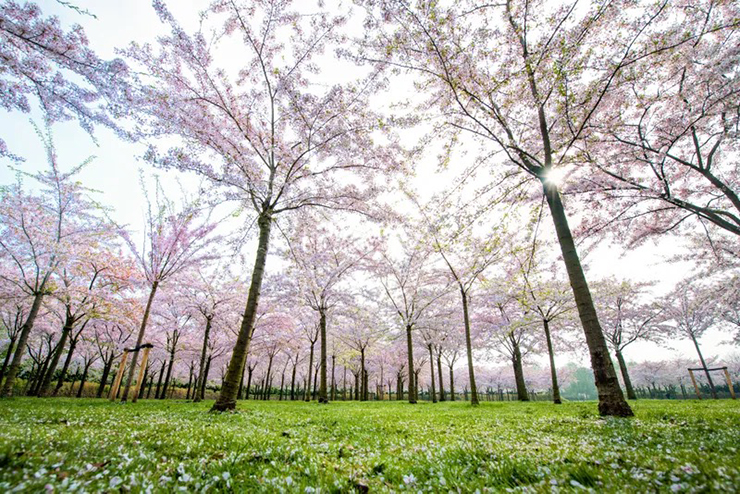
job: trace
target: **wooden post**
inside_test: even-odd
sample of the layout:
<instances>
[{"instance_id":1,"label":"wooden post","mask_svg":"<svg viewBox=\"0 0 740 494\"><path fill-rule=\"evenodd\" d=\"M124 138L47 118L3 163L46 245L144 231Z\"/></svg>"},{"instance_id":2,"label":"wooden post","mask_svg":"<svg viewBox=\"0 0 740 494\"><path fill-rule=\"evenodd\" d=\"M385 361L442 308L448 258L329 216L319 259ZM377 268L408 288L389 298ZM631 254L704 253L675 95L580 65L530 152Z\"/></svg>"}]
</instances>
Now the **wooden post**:
<instances>
[{"instance_id":1,"label":"wooden post","mask_svg":"<svg viewBox=\"0 0 740 494\"><path fill-rule=\"evenodd\" d=\"M689 369L689 371L690 377L694 386L698 399L702 399L699 388L698 386L692 369Z\"/></svg>"},{"instance_id":2,"label":"wooden post","mask_svg":"<svg viewBox=\"0 0 740 494\"><path fill-rule=\"evenodd\" d=\"M132 399L132 403L136 403L140 392L140 389L142 385L142 381L144 377L144 373L147 365L149 353L152 346L151 344L147 344L140 347L144 349L142 360L140 365L140 369L135 390Z\"/></svg>"},{"instance_id":3,"label":"wooden post","mask_svg":"<svg viewBox=\"0 0 740 494\"><path fill-rule=\"evenodd\" d=\"M123 376L128 355L129 351L128 349L124 349L124 352L121 359L118 372L115 379L114 383L110 391L110 400L115 401L118 390Z\"/></svg>"},{"instance_id":4,"label":"wooden post","mask_svg":"<svg viewBox=\"0 0 740 494\"><path fill-rule=\"evenodd\" d=\"M734 390L732 381L729 373L727 367L724 367L723 369L727 384L728 384L729 391L732 398L732 399L736 399L736 396Z\"/></svg>"}]
</instances>

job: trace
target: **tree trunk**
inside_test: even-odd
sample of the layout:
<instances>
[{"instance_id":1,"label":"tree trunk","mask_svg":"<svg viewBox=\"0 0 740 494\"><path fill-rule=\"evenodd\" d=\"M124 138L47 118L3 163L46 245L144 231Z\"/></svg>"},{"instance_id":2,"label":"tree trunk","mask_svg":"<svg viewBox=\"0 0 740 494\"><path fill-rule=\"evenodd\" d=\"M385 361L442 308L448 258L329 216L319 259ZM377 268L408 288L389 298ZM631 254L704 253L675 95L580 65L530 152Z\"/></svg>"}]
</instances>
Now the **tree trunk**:
<instances>
[{"instance_id":1,"label":"tree trunk","mask_svg":"<svg viewBox=\"0 0 740 494\"><path fill-rule=\"evenodd\" d=\"M468 363L471 398L471 405L476 406L479 404L474 372L472 352L471 332L468 308L468 303L467 294L461 286L461 291L463 310L466 344L467 357Z\"/></svg>"},{"instance_id":2,"label":"tree trunk","mask_svg":"<svg viewBox=\"0 0 740 494\"><path fill-rule=\"evenodd\" d=\"M437 355L437 365L439 385L439 401L442 402L446 401L446 399L443 381L443 374L441 360L441 349Z\"/></svg>"},{"instance_id":3,"label":"tree trunk","mask_svg":"<svg viewBox=\"0 0 740 494\"><path fill-rule=\"evenodd\" d=\"M331 358L332 362L331 383L331 401L336 401L336 391L335 370L335 359L337 358L333 354Z\"/></svg>"},{"instance_id":4,"label":"tree trunk","mask_svg":"<svg viewBox=\"0 0 740 494\"><path fill-rule=\"evenodd\" d=\"M245 399L248 400L249 398L251 387L251 383L253 372L253 368L248 368L248 376L246 388Z\"/></svg>"},{"instance_id":5,"label":"tree trunk","mask_svg":"<svg viewBox=\"0 0 740 494\"><path fill-rule=\"evenodd\" d=\"M408 362L409 368L408 367L409 380L409 387L408 391L409 403L413 404L417 403L416 392L413 376L414 374L413 349L412 334L412 325L406 325L407 347Z\"/></svg>"},{"instance_id":6,"label":"tree trunk","mask_svg":"<svg viewBox=\"0 0 740 494\"><path fill-rule=\"evenodd\" d=\"M543 319L543 325L546 338L546 342L550 365L553 394L553 400L554 404L562 404L561 400L556 368L553 348L549 326L549 322L547 319Z\"/></svg>"},{"instance_id":7,"label":"tree trunk","mask_svg":"<svg viewBox=\"0 0 740 494\"><path fill-rule=\"evenodd\" d=\"M60 339L56 347L46 372L44 376L38 391L38 397L46 397L50 395L50 389L52 380L60 359L65 347L74 323L73 317L67 315L65 319L65 323L63 327ZM69 356L65 365L68 365L70 360Z\"/></svg>"},{"instance_id":8,"label":"tree trunk","mask_svg":"<svg viewBox=\"0 0 740 494\"><path fill-rule=\"evenodd\" d=\"M318 398L318 402L324 404L328 403L327 380L327 339L326 316L326 311L322 308L320 311L320 335L321 341L320 364L320 382Z\"/></svg>"},{"instance_id":9,"label":"tree trunk","mask_svg":"<svg viewBox=\"0 0 740 494\"><path fill-rule=\"evenodd\" d=\"M201 394L197 391L201 389L201 379L203 379L203 372L206 361L207 346L208 344L210 332L212 324L212 316L206 316L206 324L201 353L198 375L196 381L194 402L198 402L202 400ZM240 384L243 376L243 365L240 375ZM246 365L246 357L244 362Z\"/></svg>"},{"instance_id":10,"label":"tree trunk","mask_svg":"<svg viewBox=\"0 0 740 494\"><path fill-rule=\"evenodd\" d=\"M91 361L85 363L79 389L76 395L77 399L82 397L83 390L87 379L89 368L92 363Z\"/></svg>"},{"instance_id":11,"label":"tree trunk","mask_svg":"<svg viewBox=\"0 0 740 494\"><path fill-rule=\"evenodd\" d=\"M151 365L147 364L142 380L142 385L140 386L140 390L139 394L138 399L143 399L144 397L145 392L146 388L146 384L149 379L150 366ZM151 390L151 386L150 384L150 388Z\"/></svg>"},{"instance_id":12,"label":"tree trunk","mask_svg":"<svg viewBox=\"0 0 740 494\"><path fill-rule=\"evenodd\" d=\"M513 346L513 355L512 360L517 391L517 397L519 401L529 401L529 397L526 388L523 372L522 361L522 357L519 344L513 336L514 335L508 335Z\"/></svg>"},{"instance_id":13,"label":"tree trunk","mask_svg":"<svg viewBox=\"0 0 740 494\"><path fill-rule=\"evenodd\" d=\"M697 340L693 334L690 334L691 338L694 344L696 349L706 376L708 381L713 399L717 399L718 397L712 380L705 361L702 354Z\"/></svg>"},{"instance_id":14,"label":"tree trunk","mask_svg":"<svg viewBox=\"0 0 740 494\"><path fill-rule=\"evenodd\" d=\"M359 371L355 373L353 372L355 380L354 388L354 399L357 401L361 400L360 399L360 375Z\"/></svg>"},{"instance_id":15,"label":"tree trunk","mask_svg":"<svg viewBox=\"0 0 740 494\"><path fill-rule=\"evenodd\" d=\"M211 410L216 411L223 411L235 408L241 370L245 363L254 327L268 250L272 219L270 210L260 214L258 219L259 233L259 239L254 268L251 280L247 302L238 337L228 366L223 385L218 397Z\"/></svg>"},{"instance_id":16,"label":"tree trunk","mask_svg":"<svg viewBox=\"0 0 740 494\"><path fill-rule=\"evenodd\" d=\"M16 343L17 337L15 337L10 339L9 343L3 363L2 368L0 368L0 385L1 385L9 364L12 353Z\"/></svg>"},{"instance_id":17,"label":"tree trunk","mask_svg":"<svg viewBox=\"0 0 740 494\"><path fill-rule=\"evenodd\" d=\"M104 364L103 371L98 389L96 394L97 398L102 398L103 394L110 372L114 360L114 356L111 352L110 357L106 362L104 359Z\"/></svg>"},{"instance_id":18,"label":"tree trunk","mask_svg":"<svg viewBox=\"0 0 740 494\"><path fill-rule=\"evenodd\" d=\"M307 381L304 399L306 401L311 401L311 377L313 365L314 347L315 342L311 342L309 361L308 369L307 374Z\"/></svg>"},{"instance_id":19,"label":"tree trunk","mask_svg":"<svg viewBox=\"0 0 740 494\"><path fill-rule=\"evenodd\" d=\"M269 400L270 395L271 377L271 369L273 362L274 354L269 356L268 369L265 378L265 388L263 391L263 400Z\"/></svg>"},{"instance_id":20,"label":"tree trunk","mask_svg":"<svg viewBox=\"0 0 740 494\"><path fill-rule=\"evenodd\" d=\"M127 401L129 391L133 382L135 374L137 361L138 361L139 347L142 345L145 332L153 301L158 287L159 281L155 280L152 284L142 320L139 330L135 347L135 349L132 353L130 367L125 386L121 400L123 402Z\"/></svg>"},{"instance_id":21,"label":"tree trunk","mask_svg":"<svg viewBox=\"0 0 740 494\"><path fill-rule=\"evenodd\" d=\"M293 401L295 400L295 384L297 365L298 360L298 356L296 356L296 359L293 363L292 373L291 380L290 396L290 400Z\"/></svg>"},{"instance_id":22,"label":"tree trunk","mask_svg":"<svg viewBox=\"0 0 740 494\"><path fill-rule=\"evenodd\" d=\"M450 401L455 401L454 379L453 369L453 365L449 365L450 385Z\"/></svg>"},{"instance_id":23,"label":"tree trunk","mask_svg":"<svg viewBox=\"0 0 740 494\"><path fill-rule=\"evenodd\" d=\"M312 398L312 399L316 399L317 395L318 387L318 378L320 365L317 364L315 367L314 372L313 389L311 394Z\"/></svg>"},{"instance_id":24,"label":"tree trunk","mask_svg":"<svg viewBox=\"0 0 740 494\"><path fill-rule=\"evenodd\" d=\"M206 361L205 373L204 374L203 379L200 385L199 393L202 399L204 399L205 392L209 373L212 360L212 355L209 355Z\"/></svg>"},{"instance_id":25,"label":"tree trunk","mask_svg":"<svg viewBox=\"0 0 740 494\"><path fill-rule=\"evenodd\" d=\"M186 400L190 400L190 396L191 388L193 384L192 382L193 378L194 366L192 362L191 363L189 371L189 378L187 386L186 395ZM193 394L193 400L195 403L195 397L197 394L195 391ZM197 381L196 384L195 389L197 389Z\"/></svg>"},{"instance_id":26,"label":"tree trunk","mask_svg":"<svg viewBox=\"0 0 740 494\"><path fill-rule=\"evenodd\" d=\"M41 284L41 290L35 294L33 302L27 318L22 327L13 359L8 369L6 379L0 392L0 396L4 397L8 397L12 396L13 386L22 362L23 355L25 354L29 336L40 308L44 296L46 280Z\"/></svg>"},{"instance_id":27,"label":"tree trunk","mask_svg":"<svg viewBox=\"0 0 740 494\"><path fill-rule=\"evenodd\" d=\"M360 384L360 390L361 388L360 399L362 401L367 401L366 390L366 385L365 358L365 348L363 347L360 352L361 354L360 379L361 377Z\"/></svg>"},{"instance_id":28,"label":"tree trunk","mask_svg":"<svg viewBox=\"0 0 740 494\"><path fill-rule=\"evenodd\" d=\"M622 354L620 350L616 350L615 352L622 376L627 394L628 399L636 400L637 398L629 376L627 366Z\"/></svg>"},{"instance_id":29,"label":"tree trunk","mask_svg":"<svg viewBox=\"0 0 740 494\"><path fill-rule=\"evenodd\" d=\"M70 341L70 347L66 357L56 386L53 392L53 395L56 396L59 391L62 387L65 378L72 360L72 358L78 342L79 335Z\"/></svg>"},{"instance_id":30,"label":"tree trunk","mask_svg":"<svg viewBox=\"0 0 740 494\"><path fill-rule=\"evenodd\" d=\"M432 403L437 403L436 391L435 382L434 361L433 348L432 343L428 344L428 349L430 357L430 365L431 387L431 399Z\"/></svg>"},{"instance_id":31,"label":"tree trunk","mask_svg":"<svg viewBox=\"0 0 740 494\"><path fill-rule=\"evenodd\" d=\"M609 357L607 345L596 313L590 292L570 230L558 189L554 184L550 184L544 177L540 177L556 231L563 258L574 295L589 351L591 362L599 397L599 413L603 416L633 416L633 412L626 401L620 388L616 373Z\"/></svg>"},{"instance_id":32,"label":"tree trunk","mask_svg":"<svg viewBox=\"0 0 740 494\"><path fill-rule=\"evenodd\" d=\"M166 377L165 377L163 385L162 392L159 399L166 399L172 372L174 361L174 356L171 351L169 363L167 367Z\"/></svg>"},{"instance_id":33,"label":"tree trunk","mask_svg":"<svg viewBox=\"0 0 740 494\"><path fill-rule=\"evenodd\" d=\"M156 388L155 395L155 399L160 399L161 395L161 387L163 379L166 366L166 360L162 361L162 365L159 376Z\"/></svg>"}]
</instances>

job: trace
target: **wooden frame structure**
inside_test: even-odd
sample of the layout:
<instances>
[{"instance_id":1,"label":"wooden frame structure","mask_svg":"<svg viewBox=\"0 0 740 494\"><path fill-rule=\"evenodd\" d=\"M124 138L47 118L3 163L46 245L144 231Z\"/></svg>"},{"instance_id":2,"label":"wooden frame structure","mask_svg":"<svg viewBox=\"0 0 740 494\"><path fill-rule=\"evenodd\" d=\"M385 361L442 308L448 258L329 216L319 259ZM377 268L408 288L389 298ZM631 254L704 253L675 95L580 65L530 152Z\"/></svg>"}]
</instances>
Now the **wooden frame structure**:
<instances>
[{"instance_id":1,"label":"wooden frame structure","mask_svg":"<svg viewBox=\"0 0 740 494\"><path fill-rule=\"evenodd\" d=\"M719 371L723 371L725 379L729 389L730 394L732 399L736 399L732 381L730 375L726 366L722 367L712 368L687 368L697 396L700 401L702 398L698 384L694 375L694 371L702 371L706 372Z\"/></svg>"},{"instance_id":2,"label":"wooden frame structure","mask_svg":"<svg viewBox=\"0 0 740 494\"><path fill-rule=\"evenodd\" d=\"M137 383L132 400L132 402L136 402L142 385L143 374L144 374L148 360L150 350L154 347L151 343L147 343L135 348L124 348L117 374L109 393L109 397L110 401L115 401L122 381L129 353L142 349L144 350Z\"/></svg>"}]
</instances>

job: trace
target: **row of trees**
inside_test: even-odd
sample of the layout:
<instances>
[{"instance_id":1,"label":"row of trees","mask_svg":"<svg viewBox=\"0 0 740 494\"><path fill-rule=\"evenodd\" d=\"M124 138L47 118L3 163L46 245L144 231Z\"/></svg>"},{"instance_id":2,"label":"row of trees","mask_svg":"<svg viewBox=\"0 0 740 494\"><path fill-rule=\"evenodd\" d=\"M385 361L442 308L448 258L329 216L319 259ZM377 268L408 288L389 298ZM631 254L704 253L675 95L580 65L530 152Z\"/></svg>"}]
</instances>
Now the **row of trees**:
<instances>
[{"instance_id":1,"label":"row of trees","mask_svg":"<svg viewBox=\"0 0 740 494\"><path fill-rule=\"evenodd\" d=\"M272 320L300 300L314 317L291 313L280 324L319 328L319 401L327 401L328 339L356 324L363 332L400 327L405 337L409 399L417 398L415 334L422 334L431 365L443 333L463 335L472 403L477 402L474 354L482 348L479 333L497 334L517 370L533 320L541 325L552 368L553 391L557 390L551 330L568 311L577 312L599 395L599 411L606 415L631 415L609 355L608 339L620 352L631 337L621 322L613 339L594 301L565 211L564 196L570 207L585 203L575 234L603 235L616 229L624 239L636 241L658 234L681 232L696 218L705 234L696 240L694 256L722 263L721 283L732 288L740 222L737 192L738 66L738 6L732 2L705 2L694 5L608 1L581 6L509 1L482 6L472 2L433 2L357 1L354 12L320 6L308 15L284 0L248 2L216 1L202 16L198 32L185 29L162 1L153 4L168 33L147 45L133 44L121 51L126 61L101 62L87 47L81 27L65 33L56 19L44 19L36 5L5 2L0 26L9 67L2 81L24 81L3 94L4 108L27 111L29 94L37 94L50 121L72 117L113 127L126 137L151 142L146 158L156 165L194 172L212 182L214 197L225 197L252 211L259 237L246 302L215 410L233 409L261 319ZM123 395L127 400L141 343L160 288L211 258L212 226L197 223L199 203L182 208L171 230L150 225L146 252L132 247L148 294ZM16 273L8 275L32 300L2 392L9 393L51 279L64 268L67 249L22 257L15 246L4 248ZM412 212L384 207L385 191L395 189L395 176L438 151L441 164L461 170L451 188L425 202L411 194ZM670 300L681 312L656 309L643 325L650 336L667 320L696 337L712 323L697 322L699 310L731 320L738 304L725 289L720 312L711 309L703 292L683 288ZM331 214L330 221L341 224L340 211L390 223L407 225L400 241L358 233L362 241L322 231L316 210ZM260 301L275 224L285 234L292 272L298 276L269 278L274 306ZM403 77L414 78L415 93L400 116L394 104L377 103L379 96ZM73 241L78 230L60 213L54 246ZM55 66L82 75L89 88L48 76ZM217 53L232 42L242 46L239 68ZM570 287L569 297L550 262L559 250ZM429 136L408 147L402 137L431 125ZM513 228L528 211L534 211L531 229ZM557 238L558 250L540 238L547 234ZM540 221L548 211L554 232ZM360 349L361 376L365 376L364 349ZM189 317L180 305L175 321ZM149 218L172 219L156 210ZM569 175L566 185L555 179L564 172ZM453 286L458 300L448 300Z\"/></svg>"}]
</instances>

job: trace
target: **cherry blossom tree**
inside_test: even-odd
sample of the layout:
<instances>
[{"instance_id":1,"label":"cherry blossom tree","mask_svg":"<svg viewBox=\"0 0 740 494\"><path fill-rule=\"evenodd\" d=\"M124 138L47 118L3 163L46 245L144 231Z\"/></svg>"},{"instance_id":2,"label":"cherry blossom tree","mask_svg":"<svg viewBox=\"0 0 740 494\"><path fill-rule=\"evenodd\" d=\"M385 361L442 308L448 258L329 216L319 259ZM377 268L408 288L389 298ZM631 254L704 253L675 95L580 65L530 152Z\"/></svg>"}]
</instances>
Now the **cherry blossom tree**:
<instances>
[{"instance_id":1,"label":"cherry blossom tree","mask_svg":"<svg viewBox=\"0 0 740 494\"><path fill-rule=\"evenodd\" d=\"M415 74L426 93L417 110L435 109L444 115L443 124L433 130L436 135L452 134L452 139L462 135L500 154L505 159L490 160L497 166L517 167L519 176L529 176L547 201L583 328L599 393L599 410L602 415L632 416L632 412L619 387L568 221L556 174L574 161L578 146L591 136L593 119L609 101L607 97L620 80L616 77L642 60L686 41L670 37L651 37L657 22L672 16L665 4L647 5L626 2L594 3L580 7L577 2L560 5L515 0L481 5L473 1L444 4L436 2L413 4L369 0L361 3L367 7L366 35L359 43L356 58ZM621 26L616 33L610 26Z\"/></svg>"},{"instance_id":2,"label":"cherry blossom tree","mask_svg":"<svg viewBox=\"0 0 740 494\"><path fill-rule=\"evenodd\" d=\"M687 337L693 342L714 398L716 398L716 391L703 355L699 345L699 340L707 330L714 326L718 318L718 308L713 292L707 289L699 286L694 282L688 281L679 284L670 295L662 303L668 324L672 326L675 334Z\"/></svg>"},{"instance_id":3,"label":"cherry blossom tree","mask_svg":"<svg viewBox=\"0 0 740 494\"><path fill-rule=\"evenodd\" d=\"M381 175L376 172L394 166L392 146L380 150L373 141L372 131L378 129L378 118L371 114L367 98L381 81L371 76L355 83L321 79L316 59L340 33L344 18L322 9L314 15L303 16L286 0L253 1L219 0L202 15L200 31L188 35L161 1L155 2L155 9L172 34L159 39L158 47L132 45L125 53L145 72L151 83L143 83L131 102L144 135L178 135L183 145L162 151L152 147L147 156L153 163L197 172L226 189L226 196L255 211L259 239L250 287L242 323L215 410L234 409L242 371L253 332L273 222L282 214L310 207L368 212ZM243 45L241 68L219 67L214 54L223 47L235 42Z\"/></svg>"},{"instance_id":4,"label":"cherry blossom tree","mask_svg":"<svg viewBox=\"0 0 740 494\"><path fill-rule=\"evenodd\" d=\"M665 336L665 328L663 324L663 310L655 304L644 303L640 298L646 287L645 285L610 279L597 284L596 291L596 301L605 336L610 347L614 350L622 376L626 391L629 399L637 399L629 375L623 352L627 346L637 341L647 341L660 342Z\"/></svg>"},{"instance_id":5,"label":"cherry blossom tree","mask_svg":"<svg viewBox=\"0 0 740 494\"><path fill-rule=\"evenodd\" d=\"M78 182L76 175L86 165L87 161L67 172L62 171L50 135L39 132L47 155L48 169L31 176L41 187L39 195L31 195L25 192L21 181L2 189L0 205L0 251L9 268L0 271L5 282L14 285L16 290L28 296L32 301L18 339L18 343L0 395L10 396L26 348L28 338L45 296L53 290L52 277L60 266L74 259L75 245L82 245L103 231L103 221L96 215L98 211L97 205L88 197L88 190Z\"/></svg>"},{"instance_id":6,"label":"cherry blossom tree","mask_svg":"<svg viewBox=\"0 0 740 494\"><path fill-rule=\"evenodd\" d=\"M218 238L212 234L215 226L210 220L208 212L203 210L197 200L187 200L179 207L165 196L160 184L156 182L154 200L148 199L144 229L144 240L140 248L132 235L122 229L121 233L142 272L149 293L138 333L122 398L123 403L127 400L130 388L133 382L138 358L139 348L143 343L148 320L158 287L180 273L215 258L213 247ZM132 401L136 402L138 397L133 395Z\"/></svg>"}]
</instances>

